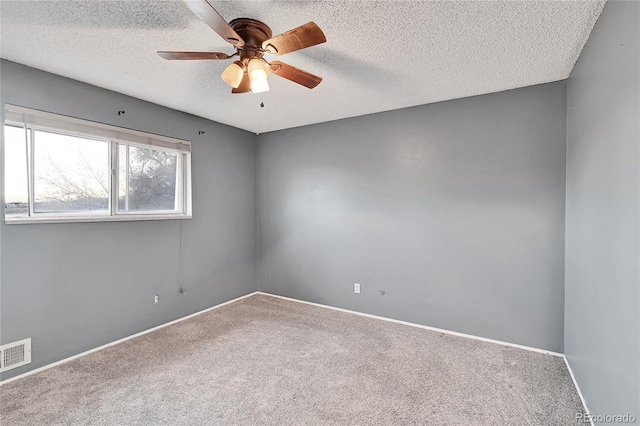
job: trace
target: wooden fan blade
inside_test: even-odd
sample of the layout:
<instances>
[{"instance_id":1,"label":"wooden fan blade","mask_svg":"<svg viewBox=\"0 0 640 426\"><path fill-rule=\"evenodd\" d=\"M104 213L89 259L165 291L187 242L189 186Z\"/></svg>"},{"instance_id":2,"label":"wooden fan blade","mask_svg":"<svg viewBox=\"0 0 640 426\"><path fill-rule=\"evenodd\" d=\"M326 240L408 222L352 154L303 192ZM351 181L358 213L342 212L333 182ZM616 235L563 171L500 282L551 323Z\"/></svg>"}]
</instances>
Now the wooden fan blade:
<instances>
[{"instance_id":1,"label":"wooden fan blade","mask_svg":"<svg viewBox=\"0 0 640 426\"><path fill-rule=\"evenodd\" d=\"M326 37L320 28L314 22L310 22L299 27L293 29L263 42L262 46L268 53L272 53L277 55L281 55L316 45L326 42Z\"/></svg>"},{"instance_id":2,"label":"wooden fan blade","mask_svg":"<svg viewBox=\"0 0 640 426\"><path fill-rule=\"evenodd\" d=\"M250 92L253 90L252 89L249 77L247 72L245 72L238 88L233 88L232 91L233 94L244 93Z\"/></svg>"},{"instance_id":3,"label":"wooden fan blade","mask_svg":"<svg viewBox=\"0 0 640 426\"><path fill-rule=\"evenodd\" d=\"M322 80L322 78L282 62L278 61L274 61L270 63L272 73L311 89L317 86Z\"/></svg>"},{"instance_id":4,"label":"wooden fan blade","mask_svg":"<svg viewBox=\"0 0 640 426\"><path fill-rule=\"evenodd\" d=\"M185 3L189 9L224 39L236 47L240 47L244 46L244 41L229 25L220 15L207 0L185 0Z\"/></svg>"},{"instance_id":5,"label":"wooden fan blade","mask_svg":"<svg viewBox=\"0 0 640 426\"><path fill-rule=\"evenodd\" d=\"M197 52L175 51L157 51L158 55L165 59L170 60L222 60L230 58L231 56L221 52Z\"/></svg>"}]
</instances>

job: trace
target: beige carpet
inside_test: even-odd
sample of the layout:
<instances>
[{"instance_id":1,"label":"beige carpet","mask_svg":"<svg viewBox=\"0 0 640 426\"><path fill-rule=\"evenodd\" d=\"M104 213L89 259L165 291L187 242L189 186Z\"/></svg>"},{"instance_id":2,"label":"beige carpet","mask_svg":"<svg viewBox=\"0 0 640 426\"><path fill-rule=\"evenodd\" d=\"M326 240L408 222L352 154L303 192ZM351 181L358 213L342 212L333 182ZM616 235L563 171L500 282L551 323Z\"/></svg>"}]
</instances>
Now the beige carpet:
<instances>
[{"instance_id":1,"label":"beige carpet","mask_svg":"<svg viewBox=\"0 0 640 426\"><path fill-rule=\"evenodd\" d=\"M0 386L0 421L1 425L301 425L571 425L582 406L562 358L439 333L261 295L255 295L190 319L19 380Z\"/></svg>"}]
</instances>

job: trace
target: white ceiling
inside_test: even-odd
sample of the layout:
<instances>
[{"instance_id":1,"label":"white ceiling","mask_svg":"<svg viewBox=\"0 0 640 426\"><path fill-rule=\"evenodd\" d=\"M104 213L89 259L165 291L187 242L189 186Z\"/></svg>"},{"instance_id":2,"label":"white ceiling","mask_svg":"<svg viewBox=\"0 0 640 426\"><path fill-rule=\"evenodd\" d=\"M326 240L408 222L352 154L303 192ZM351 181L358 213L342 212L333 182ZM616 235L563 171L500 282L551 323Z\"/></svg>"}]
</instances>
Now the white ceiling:
<instances>
[{"instance_id":1,"label":"white ceiling","mask_svg":"<svg viewBox=\"0 0 640 426\"><path fill-rule=\"evenodd\" d=\"M3 58L257 133L270 131L560 80L567 78L606 0L548 1L276 1L210 1L227 21L239 17L253 18L268 23L275 35L310 21L315 21L326 34L327 43L283 56L278 59L323 77L323 82L312 91L274 75L269 76L271 91L264 94L265 108L260 108L261 94L230 95L230 89L219 77L229 61L167 61L157 56L156 50L181 50L234 52L233 48L201 21L180 1L137 0L41 1L2 1L0 5L0 54Z\"/></svg>"}]
</instances>

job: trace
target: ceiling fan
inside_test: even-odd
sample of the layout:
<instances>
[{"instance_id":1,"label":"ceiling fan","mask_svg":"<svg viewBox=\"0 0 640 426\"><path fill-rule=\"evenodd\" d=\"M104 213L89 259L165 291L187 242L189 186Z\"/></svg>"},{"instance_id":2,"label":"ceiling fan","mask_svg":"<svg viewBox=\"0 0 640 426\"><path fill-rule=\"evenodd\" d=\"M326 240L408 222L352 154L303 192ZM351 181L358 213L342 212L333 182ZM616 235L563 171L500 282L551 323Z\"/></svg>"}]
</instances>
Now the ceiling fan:
<instances>
[{"instance_id":1,"label":"ceiling fan","mask_svg":"<svg viewBox=\"0 0 640 426\"><path fill-rule=\"evenodd\" d=\"M258 93L270 90L267 81L269 72L311 89L315 87L321 82L322 78L282 62L278 61L267 62L264 58L264 54L282 55L326 42L326 38L323 32L313 21L274 37L270 28L262 22L247 18L239 18L227 23L207 0L185 0L186 6L224 39L236 48L236 52L230 55L220 52L158 51L158 55L167 60L222 60L239 57L223 71L221 77L232 89L232 93L244 93L249 92Z\"/></svg>"}]
</instances>

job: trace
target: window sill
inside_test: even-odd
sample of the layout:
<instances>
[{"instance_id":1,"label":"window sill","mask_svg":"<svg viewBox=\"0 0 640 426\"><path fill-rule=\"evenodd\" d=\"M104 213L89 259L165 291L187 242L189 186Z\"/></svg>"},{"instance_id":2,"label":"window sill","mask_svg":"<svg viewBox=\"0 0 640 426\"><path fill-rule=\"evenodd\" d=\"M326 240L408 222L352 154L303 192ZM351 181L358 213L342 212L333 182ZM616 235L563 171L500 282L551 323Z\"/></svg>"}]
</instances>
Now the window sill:
<instances>
[{"instance_id":1,"label":"window sill","mask_svg":"<svg viewBox=\"0 0 640 426\"><path fill-rule=\"evenodd\" d=\"M169 220L192 219L192 215L165 215L161 214L153 215L144 215L139 214L135 215L100 216L80 216L58 217L39 217L5 218L5 225L24 224L37 224L66 223L82 223L105 222L141 221L158 220Z\"/></svg>"}]
</instances>

